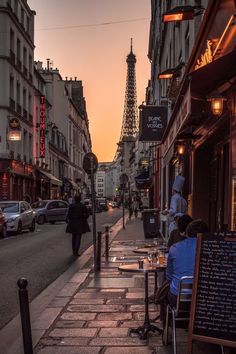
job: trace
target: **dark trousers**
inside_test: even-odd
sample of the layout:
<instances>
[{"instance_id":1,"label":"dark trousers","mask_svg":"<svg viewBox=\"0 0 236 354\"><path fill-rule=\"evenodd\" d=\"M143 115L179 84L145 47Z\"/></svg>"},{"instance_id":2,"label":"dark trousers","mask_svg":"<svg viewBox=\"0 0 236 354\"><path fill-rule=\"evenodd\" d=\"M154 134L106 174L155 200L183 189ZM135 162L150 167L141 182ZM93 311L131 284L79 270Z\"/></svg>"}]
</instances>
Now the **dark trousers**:
<instances>
[{"instance_id":1,"label":"dark trousers","mask_svg":"<svg viewBox=\"0 0 236 354\"><path fill-rule=\"evenodd\" d=\"M72 250L74 254L78 254L79 252L81 241L82 234L72 234Z\"/></svg>"},{"instance_id":2,"label":"dark trousers","mask_svg":"<svg viewBox=\"0 0 236 354\"><path fill-rule=\"evenodd\" d=\"M170 303L171 307L175 307L177 302L177 296L173 294L169 291L166 295L162 302L160 304L160 318L163 322L163 326L164 328L166 317L166 313L168 303L169 305Z\"/></svg>"}]
</instances>

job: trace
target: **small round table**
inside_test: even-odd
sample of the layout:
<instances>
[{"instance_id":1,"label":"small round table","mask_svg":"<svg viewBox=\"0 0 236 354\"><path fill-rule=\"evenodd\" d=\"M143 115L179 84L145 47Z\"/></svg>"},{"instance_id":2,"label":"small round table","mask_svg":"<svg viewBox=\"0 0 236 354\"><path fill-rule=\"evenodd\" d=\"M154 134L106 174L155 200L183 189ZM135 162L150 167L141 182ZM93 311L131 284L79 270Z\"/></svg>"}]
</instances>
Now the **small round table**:
<instances>
[{"instance_id":1,"label":"small round table","mask_svg":"<svg viewBox=\"0 0 236 354\"><path fill-rule=\"evenodd\" d=\"M144 298L145 306L145 311L144 324L141 326L135 329L131 329L129 333L134 333L138 334L139 338L142 339L147 339L147 336L148 332L157 332L160 334L162 333L162 329L150 323L149 314L149 308L148 287L148 275L151 273L155 273L163 271L166 269L166 265L161 265L155 264L151 265L148 263L144 263L143 268L139 268L139 266L138 262L136 263L128 264L124 265L120 265L118 268L119 271L126 272L140 273L144 273L145 289L145 300Z\"/></svg>"}]
</instances>

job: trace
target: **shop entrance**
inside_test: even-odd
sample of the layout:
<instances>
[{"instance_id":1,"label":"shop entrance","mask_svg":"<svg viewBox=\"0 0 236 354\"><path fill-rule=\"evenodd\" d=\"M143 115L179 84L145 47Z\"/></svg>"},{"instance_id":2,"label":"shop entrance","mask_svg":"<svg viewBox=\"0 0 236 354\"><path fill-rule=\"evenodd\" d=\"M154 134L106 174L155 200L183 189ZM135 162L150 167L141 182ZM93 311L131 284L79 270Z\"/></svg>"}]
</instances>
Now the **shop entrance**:
<instances>
[{"instance_id":1,"label":"shop entrance","mask_svg":"<svg viewBox=\"0 0 236 354\"><path fill-rule=\"evenodd\" d=\"M209 140L196 150L194 161L194 182L193 205L193 214L194 218L201 218L206 221L211 231L216 232L227 230L229 227L229 207L230 203L229 194L229 143L226 141L217 142L216 137Z\"/></svg>"}]
</instances>

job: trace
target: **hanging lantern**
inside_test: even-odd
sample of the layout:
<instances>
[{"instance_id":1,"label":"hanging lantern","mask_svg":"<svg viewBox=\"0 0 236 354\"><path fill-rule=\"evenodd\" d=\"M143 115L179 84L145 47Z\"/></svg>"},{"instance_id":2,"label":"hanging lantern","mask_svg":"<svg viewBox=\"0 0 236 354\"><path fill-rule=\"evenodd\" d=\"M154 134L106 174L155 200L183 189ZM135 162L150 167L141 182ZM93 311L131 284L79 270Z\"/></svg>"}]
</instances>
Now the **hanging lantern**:
<instances>
[{"instance_id":1,"label":"hanging lantern","mask_svg":"<svg viewBox=\"0 0 236 354\"><path fill-rule=\"evenodd\" d=\"M214 116L218 116L222 115L224 106L224 101L226 101L226 97L225 99L220 93L216 91L217 92L215 92L207 98L207 101L209 101L211 105L211 111Z\"/></svg>"},{"instance_id":2,"label":"hanging lantern","mask_svg":"<svg viewBox=\"0 0 236 354\"><path fill-rule=\"evenodd\" d=\"M183 155L185 152L185 144L182 142L180 142L177 146L177 151L178 155Z\"/></svg>"}]
</instances>

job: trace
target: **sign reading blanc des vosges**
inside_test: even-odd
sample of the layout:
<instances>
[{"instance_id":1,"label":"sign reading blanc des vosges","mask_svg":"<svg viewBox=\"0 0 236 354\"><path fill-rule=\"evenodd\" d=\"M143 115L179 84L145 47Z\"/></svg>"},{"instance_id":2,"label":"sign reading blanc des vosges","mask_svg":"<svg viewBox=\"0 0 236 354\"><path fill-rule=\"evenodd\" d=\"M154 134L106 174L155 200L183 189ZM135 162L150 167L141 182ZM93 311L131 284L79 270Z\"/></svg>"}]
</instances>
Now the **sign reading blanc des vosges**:
<instances>
[{"instance_id":1,"label":"sign reading blanc des vosges","mask_svg":"<svg viewBox=\"0 0 236 354\"><path fill-rule=\"evenodd\" d=\"M161 142L162 140L163 135L167 125L167 107L163 106L152 106L150 105L146 106L142 105L140 108L140 119L139 123L140 127L140 135L139 140L149 142L147 141L157 142Z\"/></svg>"}]
</instances>

